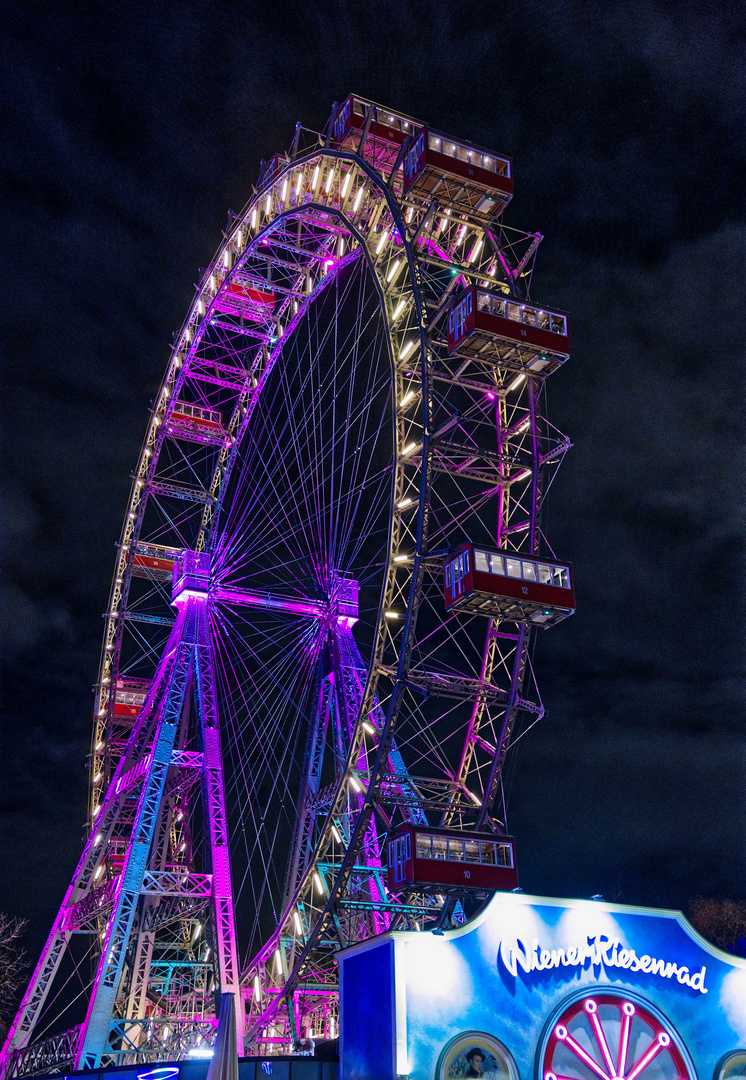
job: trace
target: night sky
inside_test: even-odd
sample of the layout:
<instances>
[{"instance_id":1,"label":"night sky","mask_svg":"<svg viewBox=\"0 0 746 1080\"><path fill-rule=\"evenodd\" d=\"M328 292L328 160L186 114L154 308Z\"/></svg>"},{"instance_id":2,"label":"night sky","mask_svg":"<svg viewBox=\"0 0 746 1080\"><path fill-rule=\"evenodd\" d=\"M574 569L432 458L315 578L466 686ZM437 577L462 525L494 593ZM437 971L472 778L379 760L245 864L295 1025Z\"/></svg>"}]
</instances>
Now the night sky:
<instances>
[{"instance_id":1,"label":"night sky","mask_svg":"<svg viewBox=\"0 0 746 1080\"><path fill-rule=\"evenodd\" d=\"M85 813L92 696L115 548L133 469L172 339L232 210L246 204L262 158L289 147L297 120L321 130L333 102L352 90L513 158L516 193L505 223L542 234L532 297L570 311L574 356L549 382L550 419L575 442L548 499L548 535L557 554L574 562L578 612L571 620L539 637L536 670L549 715L521 741L512 782L510 826L519 838L520 881L527 892L682 907L698 894L746 899L744 657L744 446L746 17L738 4L635 2L468 3L428 0L308 3L26 3L4 6L0 64L3 196L0 229L4 466L2 476L2 636L4 733L0 817L0 909L29 917L28 950L36 956L79 855Z\"/></svg>"}]
</instances>

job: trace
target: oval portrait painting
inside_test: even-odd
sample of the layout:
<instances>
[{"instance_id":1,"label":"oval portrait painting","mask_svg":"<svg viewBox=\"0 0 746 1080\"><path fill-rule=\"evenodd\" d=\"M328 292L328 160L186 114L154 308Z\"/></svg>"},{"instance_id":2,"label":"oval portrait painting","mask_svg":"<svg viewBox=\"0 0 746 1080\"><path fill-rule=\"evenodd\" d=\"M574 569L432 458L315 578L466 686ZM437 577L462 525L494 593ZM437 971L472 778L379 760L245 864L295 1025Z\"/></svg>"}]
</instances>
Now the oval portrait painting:
<instances>
[{"instance_id":1,"label":"oval portrait painting","mask_svg":"<svg viewBox=\"0 0 746 1080\"><path fill-rule=\"evenodd\" d=\"M513 1057L504 1045L496 1037L480 1031L468 1031L460 1034L448 1042L441 1052L436 1069L435 1080L459 1080L482 1077L486 1080L519 1080L519 1073Z\"/></svg>"}]
</instances>

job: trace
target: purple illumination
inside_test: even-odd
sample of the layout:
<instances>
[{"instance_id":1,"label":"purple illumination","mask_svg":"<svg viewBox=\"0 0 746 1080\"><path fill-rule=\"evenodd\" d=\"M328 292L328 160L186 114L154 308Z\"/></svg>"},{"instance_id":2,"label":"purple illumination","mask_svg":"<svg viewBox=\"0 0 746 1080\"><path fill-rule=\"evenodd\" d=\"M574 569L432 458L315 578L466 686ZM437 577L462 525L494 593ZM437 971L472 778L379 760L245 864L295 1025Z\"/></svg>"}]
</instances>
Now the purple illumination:
<instances>
[{"instance_id":1,"label":"purple illumination","mask_svg":"<svg viewBox=\"0 0 746 1080\"><path fill-rule=\"evenodd\" d=\"M358 582L341 578L344 587L338 591L331 601L316 600L297 597L291 598L227 586L218 586L211 591L213 599L226 603L269 610L283 611L291 615L299 615L317 619L328 619L336 616L337 624L349 630L358 620Z\"/></svg>"},{"instance_id":2,"label":"purple illumination","mask_svg":"<svg viewBox=\"0 0 746 1080\"><path fill-rule=\"evenodd\" d=\"M489 400L495 400L496 396L494 392L488 391L486 395Z\"/></svg>"}]
</instances>

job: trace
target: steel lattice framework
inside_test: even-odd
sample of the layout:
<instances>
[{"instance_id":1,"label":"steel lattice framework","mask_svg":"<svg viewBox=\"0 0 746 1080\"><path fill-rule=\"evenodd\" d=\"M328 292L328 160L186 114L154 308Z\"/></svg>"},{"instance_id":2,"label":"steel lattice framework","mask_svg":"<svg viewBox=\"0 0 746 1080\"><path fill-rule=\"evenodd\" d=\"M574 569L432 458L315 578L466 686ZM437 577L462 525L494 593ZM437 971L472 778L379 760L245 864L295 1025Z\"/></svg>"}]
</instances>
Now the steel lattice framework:
<instances>
[{"instance_id":1,"label":"steel lattice framework","mask_svg":"<svg viewBox=\"0 0 746 1080\"><path fill-rule=\"evenodd\" d=\"M214 1038L219 995L234 992L241 1049L282 1052L305 1037L333 1037L338 1033L336 951L385 929L441 925L464 914L455 895L389 895L383 869L385 836L400 821L506 831L506 755L524 731L544 714L531 666L531 625L443 610L441 567L450 548L463 540L541 555L550 550L540 526L543 501L569 443L545 417L545 382L556 365L527 343L500 340L448 350L447 318L456 297L472 282L517 302L527 299L540 235L519 233L499 223L510 192L428 165L418 183L405 183L422 124L396 117L400 138L387 137L385 111L366 101L360 124L350 120L350 101L334 108L323 134L297 126L291 150L263 166L255 195L229 226L173 347L134 477L109 602L96 698L88 840L3 1051L4 1076L180 1057ZM86 1018L58 1033L82 1001Z\"/></svg>"}]
</instances>

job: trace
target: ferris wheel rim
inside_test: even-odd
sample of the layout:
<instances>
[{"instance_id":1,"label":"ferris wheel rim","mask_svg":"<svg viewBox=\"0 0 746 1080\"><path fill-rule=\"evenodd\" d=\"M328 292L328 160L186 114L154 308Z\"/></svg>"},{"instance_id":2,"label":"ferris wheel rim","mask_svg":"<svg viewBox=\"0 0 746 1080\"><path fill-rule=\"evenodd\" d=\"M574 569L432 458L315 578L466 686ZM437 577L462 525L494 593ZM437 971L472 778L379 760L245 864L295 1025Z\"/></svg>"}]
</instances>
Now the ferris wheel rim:
<instances>
[{"instance_id":1,"label":"ferris wheel rim","mask_svg":"<svg viewBox=\"0 0 746 1080\"><path fill-rule=\"evenodd\" d=\"M388 185L375 169L361 157L350 152L323 146L290 161L271 179L273 186L295 169L301 168L317 159L329 158L349 162L365 175L382 196L405 253L420 330L420 364L424 368L426 352L425 334L422 322L422 303L415 277L415 261L399 212L398 205ZM132 550L140 539L143 515L148 498L138 498L141 480L133 478L118 547L120 553L113 574L107 616L110 624L114 612L116 592L126 600L132 576L132 557L122 561L121 551ZM295 217L311 208L338 218L355 238L360 252L364 253L372 279L376 284L382 309L384 302L379 281L363 236L349 217L335 207L322 203L308 202L302 207L276 214L249 244L242 258L231 268L229 277L235 274L239 265L246 262L250 248L256 247L261 238L267 237L284 219ZM97 681L98 697L94 718L91 746L93 762L101 744L105 752L105 739L101 742L101 725L95 721L103 715L100 704L104 694L110 695L113 684L107 672L107 661L118 655L121 639L122 622L118 621L114 635L109 626L105 626ZM194 311L198 308L205 282L204 276L194 301L179 331L162 379L156 401L162 396L168 387L179 345L188 333ZM151 438L152 428L148 428L139 456L140 463L147 454L151 456L150 471L154 471L164 444L165 432L162 428L155 439ZM197 330L205 331L217 294L198 320L181 367L181 377L172 380L177 386L186 375L187 357L194 354L199 341ZM237 220L246 221L252 208L258 205L268 189L266 184L247 203ZM93 779L91 786L89 827L94 828L96 798ZM419 521L422 517L424 498L421 484L418 505L418 535L423 534ZM387 326L388 349L393 370L392 330ZM227 247L225 240L218 248L213 264ZM412 595L407 603L406 623L409 627ZM229 470L236 458L237 448L233 445ZM394 515L394 498L392 494L390 513L392 520ZM275 351L280 353L285 342L278 342ZM382 624L382 604L378 620L379 631ZM220 496L225 490L225 483L221 481ZM422 381L424 397L426 381ZM390 565L391 549L387 560Z\"/></svg>"},{"instance_id":2,"label":"ferris wheel rim","mask_svg":"<svg viewBox=\"0 0 746 1080\"><path fill-rule=\"evenodd\" d=\"M316 211L338 220L357 245L346 261L361 258L365 261L366 271L378 294L378 307L385 320L385 338L390 370L390 386L395 396L395 367L391 328L386 317L386 300L380 279L365 237L350 217L335 207L313 201L274 215L247 244L242 256L230 269L202 318L190 344L189 355L194 353L208 324L220 293L247 262L254 250L271 238L284 222ZM287 166L273 179L278 184L284 175L303 165L325 157L353 163L377 188L383 196L399 241L406 256L413 300L418 314L420 345L420 367L425 365L424 332L421 315L422 304L415 276L413 256L396 202L384 182L373 169L355 155L322 148ZM239 434L233 439L229 464L224 474L219 497L213 512L210 549L214 551L219 546L220 528L218 522L224 509L222 500L228 490L231 471L237 460L244 434L248 429L251 420L248 416ZM299 310L273 351L271 364L266 369L267 375L282 356L283 351L292 340L293 331L307 312L312 301L331 284L331 275L327 275ZM393 474L388 499L388 538L384 579L390 576L394 550L393 525L395 513L396 478ZM384 587L382 583L374 635L380 639L385 624L384 605ZM422 515L426 486L421 479L418 495L418 548L422 532ZM415 578L413 574L406 605L405 623L408 628L415 599ZM372 650L367 662L366 694L374 677L375 657ZM249 203L239 220L246 221L251 207L256 206L265 194L261 190ZM351 744L345 769L337 787L343 789L355 748ZM399 468L401 449L396 440L396 430L394 425L394 465ZM154 468L165 438L163 434L152 455ZM422 379L423 411L427 409L426 380ZM261 402L261 388L258 384L252 403ZM139 527L132 537L132 543L139 541ZM187 357L184 358L184 373L187 369ZM137 520L138 527L143 519L141 514ZM166 384L168 369L161 386Z\"/></svg>"}]
</instances>

